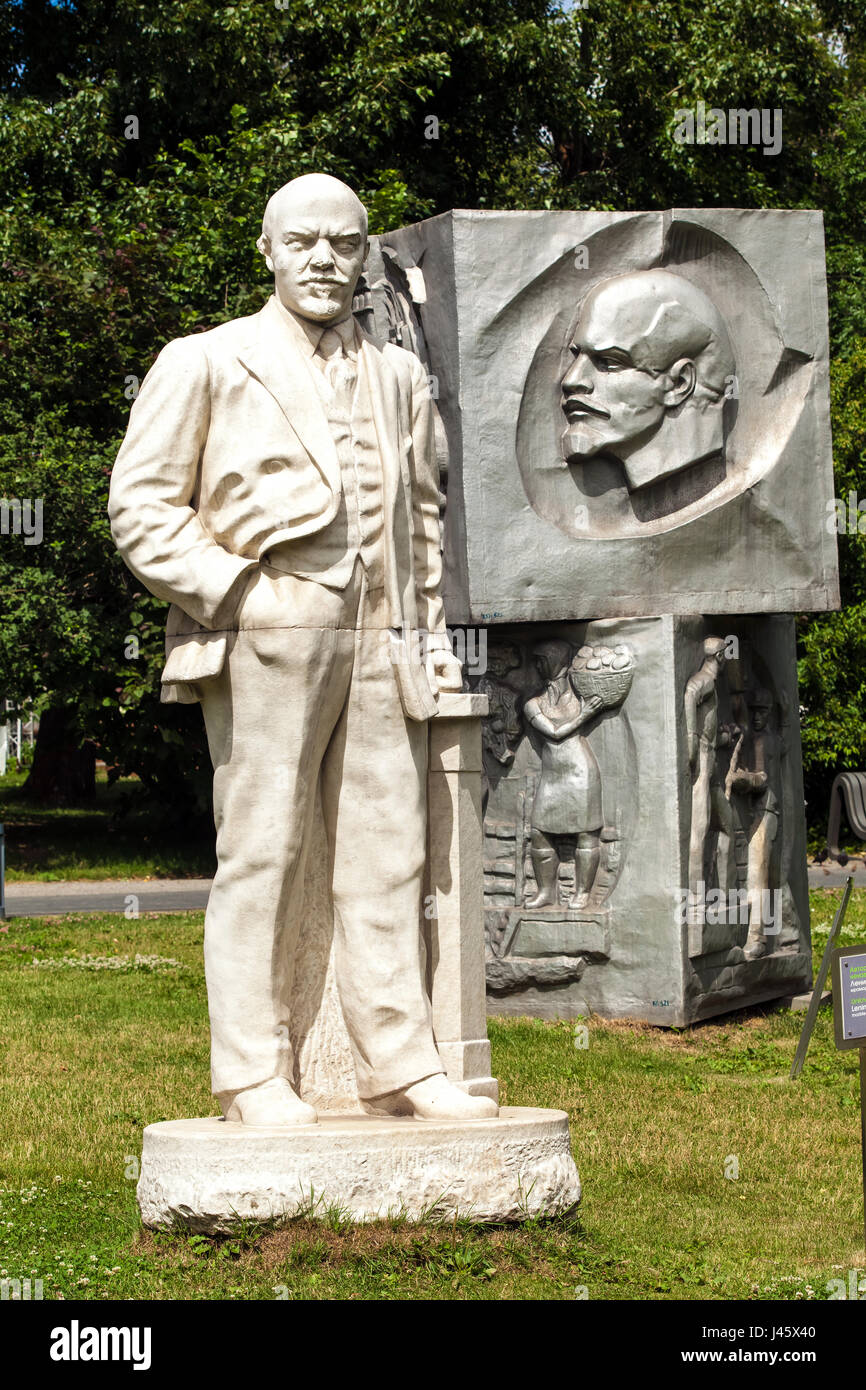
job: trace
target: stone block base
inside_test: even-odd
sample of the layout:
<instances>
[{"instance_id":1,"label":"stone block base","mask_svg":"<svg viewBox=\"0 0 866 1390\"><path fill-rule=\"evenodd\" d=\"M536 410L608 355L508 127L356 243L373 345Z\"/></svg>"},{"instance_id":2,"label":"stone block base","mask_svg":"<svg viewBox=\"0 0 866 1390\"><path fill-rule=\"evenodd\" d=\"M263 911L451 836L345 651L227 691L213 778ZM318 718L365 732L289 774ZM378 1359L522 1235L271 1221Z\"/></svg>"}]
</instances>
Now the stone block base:
<instances>
[{"instance_id":1,"label":"stone block base","mask_svg":"<svg viewBox=\"0 0 866 1390\"><path fill-rule=\"evenodd\" d=\"M580 1199L580 1182L570 1148L567 1115L560 1111L507 1106L496 1119L454 1124L361 1115L323 1115L318 1124L291 1129L250 1127L213 1118L161 1122L145 1128L138 1198L144 1225L156 1229L184 1228L210 1234L229 1233L242 1220L265 1220L301 1215L324 1216L328 1208L338 1207L359 1222L401 1214L417 1221L457 1213L475 1222L518 1222L537 1215L561 1215L573 1209Z\"/></svg>"},{"instance_id":2,"label":"stone block base","mask_svg":"<svg viewBox=\"0 0 866 1390\"><path fill-rule=\"evenodd\" d=\"M784 615L716 615L500 625L487 631L487 673L475 679L488 695L491 714L485 724L484 913L488 1012L515 1016L633 1018L674 1027L808 989L812 976L794 624ZM560 680L581 649L631 652L633 679L623 699L585 726L585 756L600 790L602 827L595 837L596 866L586 907L574 908L583 782L566 767L549 780L557 758L525 715L545 689L535 655L547 652ZM552 828L537 838L537 806ZM711 665L704 649L708 641L716 653ZM547 905L531 906L543 888Z\"/></svg>"},{"instance_id":3,"label":"stone block base","mask_svg":"<svg viewBox=\"0 0 866 1390\"><path fill-rule=\"evenodd\" d=\"M787 996L780 1001L783 1007L787 1008L794 1012L807 1012L810 1006L813 996L813 991L809 991ZM820 1008L832 1003L832 993L831 989L824 989L821 995Z\"/></svg>"}]
</instances>

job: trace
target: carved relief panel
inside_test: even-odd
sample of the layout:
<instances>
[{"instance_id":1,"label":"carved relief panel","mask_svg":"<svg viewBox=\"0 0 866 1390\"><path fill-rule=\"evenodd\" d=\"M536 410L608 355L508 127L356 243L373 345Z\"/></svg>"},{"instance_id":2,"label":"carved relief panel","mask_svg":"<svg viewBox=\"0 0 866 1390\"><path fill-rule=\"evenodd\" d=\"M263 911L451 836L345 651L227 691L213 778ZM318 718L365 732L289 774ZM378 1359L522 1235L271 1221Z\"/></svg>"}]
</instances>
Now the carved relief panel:
<instances>
[{"instance_id":1,"label":"carved relief panel","mask_svg":"<svg viewBox=\"0 0 866 1390\"><path fill-rule=\"evenodd\" d=\"M488 987L504 993L531 983L549 984L579 979L587 959L606 960L609 947L608 902L620 876L637 809L638 779L634 739L626 710L637 663L635 653L625 642L596 640L585 625L563 625L554 632L513 630L488 634L486 671L466 683L489 696L490 712L483 728L485 868L485 929L488 946Z\"/></svg>"},{"instance_id":2,"label":"carved relief panel","mask_svg":"<svg viewBox=\"0 0 866 1390\"><path fill-rule=\"evenodd\" d=\"M681 210L653 213L563 212L454 212L387 235L381 242L422 273L429 292L417 305L451 458L445 560L449 620L456 622L523 622L659 614L787 612L832 608L839 602L835 535L826 527L827 503L834 495L830 446L826 293L821 214L807 211Z\"/></svg>"},{"instance_id":3,"label":"carved relief panel","mask_svg":"<svg viewBox=\"0 0 866 1390\"><path fill-rule=\"evenodd\" d=\"M487 694L491 711L483 727L484 911L489 1009L564 1018L591 1012L678 1024L801 987L811 971L793 623L785 617L722 617L518 625L486 630L486 662L466 682Z\"/></svg>"},{"instance_id":4,"label":"carved relief panel","mask_svg":"<svg viewBox=\"0 0 866 1390\"><path fill-rule=\"evenodd\" d=\"M683 908L689 928L689 954L693 957L728 952L736 959L757 960L775 952L795 949L803 932L802 912L791 890L792 856L801 839L802 801L798 768L790 756L799 732L792 725L792 704L797 692L788 688L767 647L736 626L724 636L713 632L688 646L698 652L697 663L683 684L683 721L689 789L685 800L688 827L687 882Z\"/></svg>"}]
</instances>

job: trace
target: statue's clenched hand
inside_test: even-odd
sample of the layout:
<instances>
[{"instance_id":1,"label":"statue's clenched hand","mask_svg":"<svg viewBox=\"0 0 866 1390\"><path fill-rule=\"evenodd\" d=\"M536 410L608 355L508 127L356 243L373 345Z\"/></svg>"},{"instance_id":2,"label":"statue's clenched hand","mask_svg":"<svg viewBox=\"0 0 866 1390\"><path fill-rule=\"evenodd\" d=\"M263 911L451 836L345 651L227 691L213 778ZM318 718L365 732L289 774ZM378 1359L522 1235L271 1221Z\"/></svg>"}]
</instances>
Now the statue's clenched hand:
<instances>
[{"instance_id":1,"label":"statue's clenched hand","mask_svg":"<svg viewBox=\"0 0 866 1390\"><path fill-rule=\"evenodd\" d=\"M450 650L438 649L429 652L427 656L427 672L432 686L440 691L461 691L463 682L463 673L461 663Z\"/></svg>"}]
</instances>

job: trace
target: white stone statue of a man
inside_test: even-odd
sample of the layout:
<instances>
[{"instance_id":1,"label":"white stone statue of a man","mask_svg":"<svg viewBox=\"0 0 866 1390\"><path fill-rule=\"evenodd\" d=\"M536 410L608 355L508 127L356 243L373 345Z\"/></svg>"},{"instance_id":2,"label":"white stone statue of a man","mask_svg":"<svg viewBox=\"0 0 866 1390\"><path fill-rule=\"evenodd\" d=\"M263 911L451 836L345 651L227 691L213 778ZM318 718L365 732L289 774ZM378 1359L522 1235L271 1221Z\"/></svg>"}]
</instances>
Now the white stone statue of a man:
<instances>
[{"instance_id":1,"label":"white stone statue of a man","mask_svg":"<svg viewBox=\"0 0 866 1390\"><path fill-rule=\"evenodd\" d=\"M157 596L170 601L162 698L202 703L213 766L218 865L205 920L205 961L212 1035L212 1084L226 1118L252 1125L311 1125L318 1116L293 1090L290 1002L317 785L321 787L334 909L336 975L361 1098L368 1110L432 1119L469 1120L497 1114L493 1100L469 1095L446 1080L434 1039L423 973L420 902L426 831L427 720L436 712L439 689L460 689L462 670L450 651L440 596L438 488L433 411L423 367L413 355L391 344L381 350L351 317L353 295L367 252L367 213L351 188L318 173L294 179L269 199L258 246L275 278L275 293L260 312L168 344L145 379L112 475L109 506L113 537L130 570ZM391 640L390 630L425 634L426 641Z\"/></svg>"}]
</instances>

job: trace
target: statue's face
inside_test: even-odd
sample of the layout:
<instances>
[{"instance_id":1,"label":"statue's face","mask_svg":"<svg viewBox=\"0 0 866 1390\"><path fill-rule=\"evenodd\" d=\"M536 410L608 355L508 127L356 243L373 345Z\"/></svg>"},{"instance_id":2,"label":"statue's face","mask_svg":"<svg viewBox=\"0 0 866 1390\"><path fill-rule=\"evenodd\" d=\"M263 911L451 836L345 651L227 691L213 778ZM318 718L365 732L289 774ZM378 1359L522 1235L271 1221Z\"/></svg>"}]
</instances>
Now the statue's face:
<instances>
[{"instance_id":1,"label":"statue's face","mask_svg":"<svg viewBox=\"0 0 866 1390\"><path fill-rule=\"evenodd\" d=\"M347 317L367 250L367 241L362 217L356 205L338 192L312 197L288 197L276 207L269 231L268 263L274 270L276 292L283 305L302 317L318 322L334 322Z\"/></svg>"},{"instance_id":2,"label":"statue's face","mask_svg":"<svg viewBox=\"0 0 866 1390\"><path fill-rule=\"evenodd\" d=\"M562 381L563 409L567 419L566 455L588 458L602 451L617 452L617 447L649 436L658 428L665 414L669 381L647 361L646 344L642 341L642 325L631 303L615 288L590 296L582 310L570 349L575 360Z\"/></svg>"},{"instance_id":3,"label":"statue's face","mask_svg":"<svg viewBox=\"0 0 866 1390\"><path fill-rule=\"evenodd\" d=\"M767 725L770 711L766 707L760 706L755 706L752 710L752 723L753 729L757 732L764 730Z\"/></svg>"}]
</instances>

